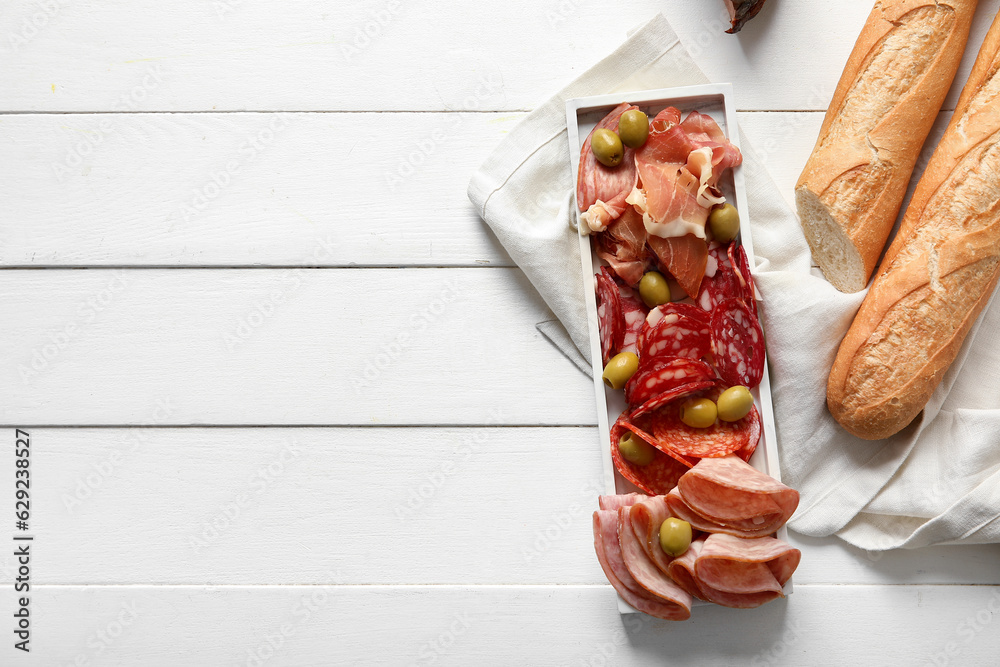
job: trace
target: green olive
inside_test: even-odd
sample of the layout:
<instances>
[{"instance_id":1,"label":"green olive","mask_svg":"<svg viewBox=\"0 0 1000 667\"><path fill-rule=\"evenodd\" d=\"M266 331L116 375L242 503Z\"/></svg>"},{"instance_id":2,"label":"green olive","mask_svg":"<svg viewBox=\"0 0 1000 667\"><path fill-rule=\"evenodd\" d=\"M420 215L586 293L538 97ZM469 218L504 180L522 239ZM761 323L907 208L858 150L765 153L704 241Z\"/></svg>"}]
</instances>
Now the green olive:
<instances>
[{"instance_id":1,"label":"green olive","mask_svg":"<svg viewBox=\"0 0 1000 667\"><path fill-rule=\"evenodd\" d=\"M665 553L673 557L678 557L684 554L690 546L692 539L692 531L690 523L674 517L670 517L663 521L660 528L659 535L660 546Z\"/></svg>"},{"instance_id":2,"label":"green olive","mask_svg":"<svg viewBox=\"0 0 1000 667\"><path fill-rule=\"evenodd\" d=\"M651 271L644 274L639 283L639 290L640 296L647 307L651 308L671 301L671 291L665 277L660 273L656 271Z\"/></svg>"},{"instance_id":3,"label":"green olive","mask_svg":"<svg viewBox=\"0 0 1000 667\"><path fill-rule=\"evenodd\" d=\"M631 148L639 148L646 142L649 131L649 123L647 115L638 109L631 109L623 113L619 118L618 133L623 144Z\"/></svg>"},{"instance_id":4,"label":"green olive","mask_svg":"<svg viewBox=\"0 0 1000 667\"><path fill-rule=\"evenodd\" d=\"M749 413L753 405L753 398L749 389L745 386L734 386L727 389L719 396L717 401L718 417L722 421L733 422L743 418Z\"/></svg>"},{"instance_id":5,"label":"green olive","mask_svg":"<svg viewBox=\"0 0 1000 667\"><path fill-rule=\"evenodd\" d=\"M644 466L650 463L655 459L656 449L629 431L620 440L618 444L619 451L624 459L633 464L640 466Z\"/></svg>"},{"instance_id":6,"label":"green olive","mask_svg":"<svg viewBox=\"0 0 1000 667\"><path fill-rule=\"evenodd\" d=\"M624 149L621 140L617 134L606 128L596 129L591 138L591 145L592 151L598 161L602 164L609 167L615 167L622 161Z\"/></svg>"},{"instance_id":7,"label":"green olive","mask_svg":"<svg viewBox=\"0 0 1000 667\"><path fill-rule=\"evenodd\" d=\"M681 407L680 419L683 423L694 428L707 428L711 426L715 423L717 415L717 409L716 405L712 400L705 398L692 398L684 402Z\"/></svg>"},{"instance_id":8,"label":"green olive","mask_svg":"<svg viewBox=\"0 0 1000 667\"><path fill-rule=\"evenodd\" d=\"M631 352L621 352L613 357L605 367L602 378L607 386L613 389L622 389L628 381L637 370L639 361L637 355Z\"/></svg>"},{"instance_id":9,"label":"green olive","mask_svg":"<svg viewBox=\"0 0 1000 667\"><path fill-rule=\"evenodd\" d=\"M735 207L727 203L720 207L713 208L709 216L709 223L712 234L715 240L722 242L729 242L736 238L739 232L740 224L739 213Z\"/></svg>"}]
</instances>

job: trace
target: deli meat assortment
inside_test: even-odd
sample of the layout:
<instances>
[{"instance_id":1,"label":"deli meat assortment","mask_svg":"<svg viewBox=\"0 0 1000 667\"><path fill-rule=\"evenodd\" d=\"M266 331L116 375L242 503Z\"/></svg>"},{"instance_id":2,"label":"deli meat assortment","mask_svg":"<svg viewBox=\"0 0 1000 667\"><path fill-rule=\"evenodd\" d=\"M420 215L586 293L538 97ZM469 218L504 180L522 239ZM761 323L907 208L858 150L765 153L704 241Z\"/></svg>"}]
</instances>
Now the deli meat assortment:
<instances>
[{"instance_id":1,"label":"deli meat assortment","mask_svg":"<svg viewBox=\"0 0 1000 667\"><path fill-rule=\"evenodd\" d=\"M626 407L610 426L610 458L618 474L641 492L603 496L593 517L595 549L603 571L622 599L640 612L670 620L689 619L695 599L736 608L753 608L780 597L800 559L800 552L774 536L797 508L799 493L748 464L762 436L762 417L753 395L765 372L765 348L750 262L740 239L739 213L720 191L720 179L743 158L710 115L667 106L650 118L637 106L623 101L599 121L582 145L577 176L580 233L591 236L594 252L603 262L594 276L596 315L604 382L609 391L620 391Z\"/></svg>"}]
</instances>

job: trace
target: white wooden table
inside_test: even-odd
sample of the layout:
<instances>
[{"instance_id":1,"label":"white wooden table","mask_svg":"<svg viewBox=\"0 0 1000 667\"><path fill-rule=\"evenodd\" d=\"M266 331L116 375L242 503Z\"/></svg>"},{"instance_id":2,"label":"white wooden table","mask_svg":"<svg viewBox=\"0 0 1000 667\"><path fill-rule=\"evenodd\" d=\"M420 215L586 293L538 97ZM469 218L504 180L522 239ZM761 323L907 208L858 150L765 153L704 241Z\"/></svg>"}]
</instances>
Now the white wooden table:
<instances>
[{"instance_id":1,"label":"white wooden table","mask_svg":"<svg viewBox=\"0 0 1000 667\"><path fill-rule=\"evenodd\" d=\"M464 197L469 174L527 111L609 52L631 27L662 9L713 80L735 82L742 125L787 197L811 148L828 100L871 3L774 0L738 37L725 34L720 0L509 0L503 3L403 0L359 2L4 0L0 14L0 435L0 565L6 582L0 594L0 665L266 665L996 664L1000 648L1000 547L988 545L867 554L835 540L791 536L804 555L792 597L752 612L705 607L684 625L620 615L593 552L590 524L601 466L591 382L543 340L533 325L551 316ZM25 428L31 437L31 653L14 649L14 428ZM962 83L999 0L983 0L958 80Z\"/></svg>"}]
</instances>

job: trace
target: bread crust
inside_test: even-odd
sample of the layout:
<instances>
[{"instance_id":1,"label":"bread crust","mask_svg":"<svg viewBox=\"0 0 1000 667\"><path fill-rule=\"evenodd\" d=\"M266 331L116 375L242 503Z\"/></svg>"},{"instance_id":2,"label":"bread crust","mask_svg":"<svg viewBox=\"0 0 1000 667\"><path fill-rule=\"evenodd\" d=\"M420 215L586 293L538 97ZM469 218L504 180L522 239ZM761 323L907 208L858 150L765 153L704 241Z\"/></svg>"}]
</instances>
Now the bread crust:
<instances>
[{"instance_id":1,"label":"bread crust","mask_svg":"<svg viewBox=\"0 0 1000 667\"><path fill-rule=\"evenodd\" d=\"M899 432L919 414L957 355L969 331L992 294L1000 276L1000 14L989 30L954 114L915 191L896 236L859 311L840 346L828 380L827 401L831 413L846 430L865 439L881 439Z\"/></svg>"},{"instance_id":2,"label":"bread crust","mask_svg":"<svg viewBox=\"0 0 1000 667\"><path fill-rule=\"evenodd\" d=\"M796 191L808 191L821 201L836 226L831 236L829 219L821 225L815 212L798 206L805 234L818 265L832 284L843 292L863 290L876 265L897 216L912 170L961 61L977 0L887 0L875 4L849 58L823 122L816 145L796 185ZM840 257L857 254L861 262L839 262ZM830 252L829 245L840 247L839 252Z\"/></svg>"}]
</instances>

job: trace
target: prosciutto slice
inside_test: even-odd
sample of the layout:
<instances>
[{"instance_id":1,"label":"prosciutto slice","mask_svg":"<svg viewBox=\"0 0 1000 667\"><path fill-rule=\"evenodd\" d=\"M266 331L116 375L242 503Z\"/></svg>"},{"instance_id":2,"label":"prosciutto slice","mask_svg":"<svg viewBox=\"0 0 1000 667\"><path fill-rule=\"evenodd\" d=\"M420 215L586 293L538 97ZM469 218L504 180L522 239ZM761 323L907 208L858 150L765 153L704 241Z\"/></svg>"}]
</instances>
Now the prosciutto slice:
<instances>
[{"instance_id":1,"label":"prosciutto slice","mask_svg":"<svg viewBox=\"0 0 1000 667\"><path fill-rule=\"evenodd\" d=\"M597 236L597 255L609 263L616 275L629 285L636 286L644 273L648 254L646 248L647 235L643 222L642 215L631 206L627 206L621 216L611 222L605 231Z\"/></svg>"},{"instance_id":2,"label":"prosciutto slice","mask_svg":"<svg viewBox=\"0 0 1000 667\"><path fill-rule=\"evenodd\" d=\"M594 511L593 520L595 548L601 567L609 581L623 600L638 610L649 615L667 620L684 620L690 617L690 599L686 606L677 602L656 597L640 587L625 566L618 535L618 516L616 511L606 510Z\"/></svg>"},{"instance_id":3,"label":"prosciutto slice","mask_svg":"<svg viewBox=\"0 0 1000 667\"><path fill-rule=\"evenodd\" d=\"M621 163L615 167L607 167L598 162L591 149L591 139L595 130L605 128L617 132L619 118L625 111L638 108L623 102L597 124L582 146L577 181L577 203L581 212L581 233L598 232L604 231L610 222L621 216L627 207L626 198L636 184L635 151L625 146Z\"/></svg>"},{"instance_id":4,"label":"prosciutto slice","mask_svg":"<svg viewBox=\"0 0 1000 667\"><path fill-rule=\"evenodd\" d=\"M698 295L702 281L705 275L708 261L708 247L705 241L694 234L686 234L682 236L662 238L656 236L648 236L648 243L661 265L676 279L678 284L687 295ZM705 225L703 219L700 224Z\"/></svg>"},{"instance_id":5,"label":"prosciutto slice","mask_svg":"<svg viewBox=\"0 0 1000 667\"><path fill-rule=\"evenodd\" d=\"M704 458L679 479L676 488L669 492L666 499L673 516L689 522L695 529L747 538L769 535L785 524L797 507L799 500L798 492L750 466L738 456L731 455L721 458Z\"/></svg>"},{"instance_id":6,"label":"prosciutto slice","mask_svg":"<svg viewBox=\"0 0 1000 667\"><path fill-rule=\"evenodd\" d=\"M756 607L778 597L783 597L782 588L797 567L801 557L801 552L782 541L772 537L748 539L721 533L716 533L708 536L694 564L695 578L705 599L727 607L746 608Z\"/></svg>"}]
</instances>

